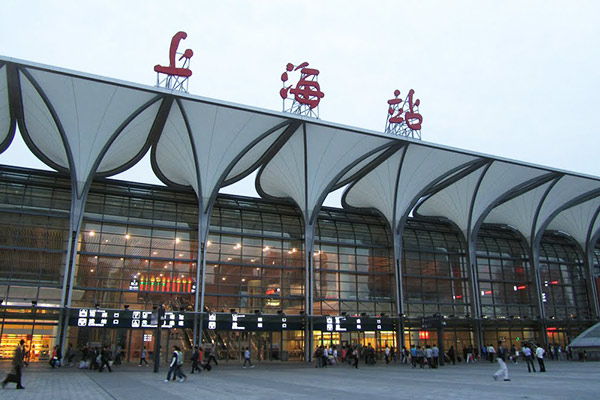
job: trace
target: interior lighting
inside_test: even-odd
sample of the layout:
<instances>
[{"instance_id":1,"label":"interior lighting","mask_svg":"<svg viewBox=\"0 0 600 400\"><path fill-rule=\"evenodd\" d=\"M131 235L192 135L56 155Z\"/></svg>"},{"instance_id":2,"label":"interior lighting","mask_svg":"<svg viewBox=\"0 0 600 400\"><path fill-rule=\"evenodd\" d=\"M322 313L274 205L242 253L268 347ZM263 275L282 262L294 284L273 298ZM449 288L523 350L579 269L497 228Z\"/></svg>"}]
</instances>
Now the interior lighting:
<instances>
[{"instance_id":1,"label":"interior lighting","mask_svg":"<svg viewBox=\"0 0 600 400\"><path fill-rule=\"evenodd\" d=\"M213 243L209 240L208 242L207 240L207 246L211 246L212 244Z\"/></svg>"},{"instance_id":2,"label":"interior lighting","mask_svg":"<svg viewBox=\"0 0 600 400\"><path fill-rule=\"evenodd\" d=\"M270 247L269 246L265 246L263 250L263 252L269 251L270 249Z\"/></svg>"},{"instance_id":3,"label":"interior lighting","mask_svg":"<svg viewBox=\"0 0 600 400\"><path fill-rule=\"evenodd\" d=\"M244 278L243 277L241 281L244 282L247 280Z\"/></svg>"},{"instance_id":4,"label":"interior lighting","mask_svg":"<svg viewBox=\"0 0 600 400\"><path fill-rule=\"evenodd\" d=\"M178 257L179 255L179 257L183 257L183 253L179 253Z\"/></svg>"},{"instance_id":5,"label":"interior lighting","mask_svg":"<svg viewBox=\"0 0 600 400\"><path fill-rule=\"evenodd\" d=\"M126 240L128 240L132 237L128 234L127 234L124 236Z\"/></svg>"},{"instance_id":6,"label":"interior lighting","mask_svg":"<svg viewBox=\"0 0 600 400\"><path fill-rule=\"evenodd\" d=\"M91 237L94 237L95 235L95 231L91 231L87 234Z\"/></svg>"},{"instance_id":7,"label":"interior lighting","mask_svg":"<svg viewBox=\"0 0 600 400\"><path fill-rule=\"evenodd\" d=\"M226 279L226 277L222 277L222 280L225 281Z\"/></svg>"},{"instance_id":8,"label":"interior lighting","mask_svg":"<svg viewBox=\"0 0 600 400\"><path fill-rule=\"evenodd\" d=\"M175 241L177 244L180 243L181 239L180 238L176 238Z\"/></svg>"},{"instance_id":9,"label":"interior lighting","mask_svg":"<svg viewBox=\"0 0 600 400\"><path fill-rule=\"evenodd\" d=\"M232 261L232 258L230 257L227 258L228 261Z\"/></svg>"},{"instance_id":10,"label":"interior lighting","mask_svg":"<svg viewBox=\"0 0 600 400\"><path fill-rule=\"evenodd\" d=\"M255 261L255 259L251 259L250 262L254 263Z\"/></svg>"},{"instance_id":11,"label":"interior lighting","mask_svg":"<svg viewBox=\"0 0 600 400\"><path fill-rule=\"evenodd\" d=\"M292 248L292 253L296 253L297 251L297 249L296 248Z\"/></svg>"},{"instance_id":12,"label":"interior lighting","mask_svg":"<svg viewBox=\"0 0 600 400\"><path fill-rule=\"evenodd\" d=\"M240 249L242 247L240 243L237 243L234 247L234 249Z\"/></svg>"},{"instance_id":13,"label":"interior lighting","mask_svg":"<svg viewBox=\"0 0 600 400\"><path fill-rule=\"evenodd\" d=\"M157 255L158 253L159 252L155 251L154 250L153 255Z\"/></svg>"},{"instance_id":14,"label":"interior lighting","mask_svg":"<svg viewBox=\"0 0 600 400\"><path fill-rule=\"evenodd\" d=\"M90 272L93 273L94 271L94 269L90 269Z\"/></svg>"}]
</instances>

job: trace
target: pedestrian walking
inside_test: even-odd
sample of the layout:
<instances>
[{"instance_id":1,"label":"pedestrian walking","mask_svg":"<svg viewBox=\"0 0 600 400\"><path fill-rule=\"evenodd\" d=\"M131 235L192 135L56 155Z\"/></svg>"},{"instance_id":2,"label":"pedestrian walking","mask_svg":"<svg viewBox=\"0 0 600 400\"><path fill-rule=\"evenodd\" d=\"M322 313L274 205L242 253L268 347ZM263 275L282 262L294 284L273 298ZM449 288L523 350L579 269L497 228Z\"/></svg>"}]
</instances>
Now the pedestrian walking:
<instances>
[{"instance_id":1,"label":"pedestrian walking","mask_svg":"<svg viewBox=\"0 0 600 400\"><path fill-rule=\"evenodd\" d=\"M433 363L433 353L432 349L430 345L426 345L425 354L425 355L429 369L434 368Z\"/></svg>"},{"instance_id":2,"label":"pedestrian walking","mask_svg":"<svg viewBox=\"0 0 600 400\"><path fill-rule=\"evenodd\" d=\"M144 346L141 352L140 360L139 365L140 368L142 365L142 363L145 363L146 366L149 366L149 364L146 359L147 355L147 350L145 346Z\"/></svg>"},{"instance_id":3,"label":"pedestrian walking","mask_svg":"<svg viewBox=\"0 0 600 400\"><path fill-rule=\"evenodd\" d=\"M390 350L389 346L386 345L384 356L386 364L386 365L389 364L390 360Z\"/></svg>"},{"instance_id":4,"label":"pedestrian walking","mask_svg":"<svg viewBox=\"0 0 600 400\"><path fill-rule=\"evenodd\" d=\"M244 361L243 368L246 368L246 364L247 362L250 366L250 368L254 368L254 366L251 362L250 356L250 352L249 347L246 347L245 351L244 352Z\"/></svg>"},{"instance_id":5,"label":"pedestrian walking","mask_svg":"<svg viewBox=\"0 0 600 400\"><path fill-rule=\"evenodd\" d=\"M509 375L508 373L508 369L504 359L504 355L500 354L497 358L497 364L498 362L500 368L493 374L493 378L494 380L498 380L502 375L504 381L510 381Z\"/></svg>"},{"instance_id":6,"label":"pedestrian walking","mask_svg":"<svg viewBox=\"0 0 600 400\"><path fill-rule=\"evenodd\" d=\"M540 371L541 372L546 372L544 361L545 350L541 347L538 346L536 349L535 354L539 365Z\"/></svg>"},{"instance_id":7,"label":"pedestrian walking","mask_svg":"<svg viewBox=\"0 0 600 400\"><path fill-rule=\"evenodd\" d=\"M201 352L199 348L200 347L196 345L194 349L194 351L192 355L192 367L191 374L192 374L196 371L201 372L201 368L199 366L199 362L201 362Z\"/></svg>"},{"instance_id":8,"label":"pedestrian walking","mask_svg":"<svg viewBox=\"0 0 600 400\"><path fill-rule=\"evenodd\" d=\"M163 381L168 383L171 379L171 376L179 377L180 382L186 381L180 370L183 363L182 357L180 354L178 346L174 345L173 350L171 361L169 367L167 378Z\"/></svg>"},{"instance_id":9,"label":"pedestrian walking","mask_svg":"<svg viewBox=\"0 0 600 400\"><path fill-rule=\"evenodd\" d=\"M180 377L180 382L186 381L187 377L183 371L184 359L183 353L180 348L176 347L177 357L177 362L176 375Z\"/></svg>"},{"instance_id":10,"label":"pedestrian walking","mask_svg":"<svg viewBox=\"0 0 600 400\"><path fill-rule=\"evenodd\" d=\"M530 348L526 343L522 348L522 350L523 356L527 365L528 371L530 373L531 373L533 369L534 374L536 372L532 357L532 352Z\"/></svg>"},{"instance_id":11,"label":"pedestrian walking","mask_svg":"<svg viewBox=\"0 0 600 400\"><path fill-rule=\"evenodd\" d=\"M495 356L496 351L492 344L491 343L487 349L487 356L491 364L494 360L494 354Z\"/></svg>"},{"instance_id":12,"label":"pedestrian walking","mask_svg":"<svg viewBox=\"0 0 600 400\"><path fill-rule=\"evenodd\" d=\"M15 351L12 362L12 366L11 370L4 379L1 383L2 388L4 389L7 383L12 382L16 383L16 389L26 389L22 385L21 381L22 377L23 362L25 354L25 350L24 345L25 342L22 338L15 349Z\"/></svg>"},{"instance_id":13,"label":"pedestrian walking","mask_svg":"<svg viewBox=\"0 0 600 400\"><path fill-rule=\"evenodd\" d=\"M457 364L456 363L456 355L455 350L453 346L452 345L448 351L448 356L453 365Z\"/></svg>"},{"instance_id":14,"label":"pedestrian walking","mask_svg":"<svg viewBox=\"0 0 600 400\"><path fill-rule=\"evenodd\" d=\"M433 368L438 368L439 362L439 348L434 343L432 350Z\"/></svg>"},{"instance_id":15,"label":"pedestrian walking","mask_svg":"<svg viewBox=\"0 0 600 400\"><path fill-rule=\"evenodd\" d=\"M210 365L211 360L214 361L216 367L217 365L218 367L217 357L216 359L217 353L216 349L216 345L215 343L208 351L208 359L206 364L209 365Z\"/></svg>"},{"instance_id":16,"label":"pedestrian walking","mask_svg":"<svg viewBox=\"0 0 600 400\"><path fill-rule=\"evenodd\" d=\"M106 366L108 370L108 372L112 372L110 364L111 359L111 355L110 351L109 346L105 346L102 350L100 354L100 363L99 367L98 372L103 372L104 366Z\"/></svg>"},{"instance_id":17,"label":"pedestrian walking","mask_svg":"<svg viewBox=\"0 0 600 400\"><path fill-rule=\"evenodd\" d=\"M358 346L354 346L354 348L352 352L352 362L353 362L352 366L354 366L357 370L358 368L359 357Z\"/></svg>"}]
</instances>

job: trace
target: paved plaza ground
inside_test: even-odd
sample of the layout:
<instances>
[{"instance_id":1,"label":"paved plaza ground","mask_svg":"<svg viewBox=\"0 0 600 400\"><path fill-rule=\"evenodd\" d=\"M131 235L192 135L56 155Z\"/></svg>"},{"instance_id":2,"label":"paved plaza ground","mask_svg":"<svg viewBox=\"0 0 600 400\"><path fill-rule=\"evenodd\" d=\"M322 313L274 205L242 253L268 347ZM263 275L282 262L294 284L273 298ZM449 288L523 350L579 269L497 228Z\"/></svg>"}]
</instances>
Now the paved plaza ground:
<instances>
[{"instance_id":1,"label":"paved plaza ground","mask_svg":"<svg viewBox=\"0 0 600 400\"><path fill-rule=\"evenodd\" d=\"M22 399L84 399L88 400L103 399L169 400L180 399L268 399L272 400L303 399L445 399L572 399L600 399L600 362L547 361L547 373L528 374L526 364L508 365L512 382L494 381L491 375L498 369L496 363L482 362L466 365L447 366L434 370L413 369L408 366L379 363L375 366L360 365L358 371L343 365L317 369L306 364L271 362L256 363L256 369L243 369L238 362L222 362L210 372L189 375L190 366L186 363L185 370L188 377L187 382L164 382L167 370L164 366L158 374L152 373L152 367L138 367L132 364L115 366L112 373L66 368L52 370L43 362L24 369L23 383L27 390L15 390L12 383L0 392L1 400ZM4 373L10 366L4 362L0 367Z\"/></svg>"}]
</instances>

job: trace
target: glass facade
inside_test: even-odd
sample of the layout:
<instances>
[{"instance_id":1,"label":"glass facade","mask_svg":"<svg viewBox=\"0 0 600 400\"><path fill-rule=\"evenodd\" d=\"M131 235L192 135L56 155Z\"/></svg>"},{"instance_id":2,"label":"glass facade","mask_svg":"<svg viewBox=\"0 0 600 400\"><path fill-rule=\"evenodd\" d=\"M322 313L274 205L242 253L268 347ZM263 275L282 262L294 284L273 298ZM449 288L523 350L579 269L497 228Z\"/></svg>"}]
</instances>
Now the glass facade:
<instances>
[{"instance_id":1,"label":"glass facade","mask_svg":"<svg viewBox=\"0 0 600 400\"><path fill-rule=\"evenodd\" d=\"M403 234L403 279L406 313L409 318L416 318L438 314L455 317L463 317L470 314L470 291L468 287L468 274L466 266L465 248L459 232L453 229L447 224L409 220Z\"/></svg>"},{"instance_id":2,"label":"glass facade","mask_svg":"<svg viewBox=\"0 0 600 400\"><path fill-rule=\"evenodd\" d=\"M587 283L589 279L587 274L582 255L574 241L563 235L553 235L545 234L540 249L540 280L542 287L542 299L547 318L554 319L585 318L591 318L591 310L589 302Z\"/></svg>"},{"instance_id":3,"label":"glass facade","mask_svg":"<svg viewBox=\"0 0 600 400\"><path fill-rule=\"evenodd\" d=\"M528 247L520 235L510 229L488 228L480 229L477 245L477 268L482 314L487 317L498 318L533 318L537 313L534 278L529 261Z\"/></svg>"},{"instance_id":4,"label":"glass facade","mask_svg":"<svg viewBox=\"0 0 600 400\"><path fill-rule=\"evenodd\" d=\"M77 240L71 307L146 310L162 305L168 310L193 311L198 289L198 204L192 191L110 180L98 180L92 184L85 206L84 217ZM0 170L0 290L1 333L4 343L11 343L20 335L26 335L37 359L44 360L56 340L69 239L70 179L62 174L2 166ZM205 307L208 312L274 315L300 315L305 309L305 252L303 219L299 210L291 204L230 196L219 196L212 212L205 270ZM386 222L379 215L324 208L318 216L312 258L314 263L313 306L315 316L339 315L396 316L396 285L392 235ZM421 333L420 319L437 314L447 316L448 325L442 340L459 347L473 341L471 276L466 261L466 248L460 232L447 222L410 218L403 232L402 277L406 323L405 344L436 340L437 332ZM533 338L537 333L537 300L528 247L519 235L511 230L485 226L478 233L476 277L483 315L492 321L513 320L513 326L484 327L486 342L503 338ZM568 236L547 233L542 240L539 260L543 302L548 319L572 329L585 329L592 317L587 285L588 276L581 251ZM300 359L303 354L304 332L299 330L286 332L213 332L203 337L221 346L223 357L239 357L239 348L253 344L263 359ZM326 332L314 331L315 342L373 343L378 349L396 341L395 331ZM131 358L137 357L151 331L117 330L109 335L131 349ZM109 329L72 327L67 334L74 344L102 343ZM165 340L189 341L190 333L183 329L171 332ZM600 249L594 253L595 265L600 264Z\"/></svg>"},{"instance_id":5,"label":"glass facade","mask_svg":"<svg viewBox=\"0 0 600 400\"><path fill-rule=\"evenodd\" d=\"M371 216L357 214L353 215L333 210L321 211L317 225L315 249L313 256L315 272L314 293L314 313L337 315L342 313L355 314L365 313L372 314L391 313L395 311L395 282L393 266L393 253L390 235L381 219Z\"/></svg>"}]
</instances>

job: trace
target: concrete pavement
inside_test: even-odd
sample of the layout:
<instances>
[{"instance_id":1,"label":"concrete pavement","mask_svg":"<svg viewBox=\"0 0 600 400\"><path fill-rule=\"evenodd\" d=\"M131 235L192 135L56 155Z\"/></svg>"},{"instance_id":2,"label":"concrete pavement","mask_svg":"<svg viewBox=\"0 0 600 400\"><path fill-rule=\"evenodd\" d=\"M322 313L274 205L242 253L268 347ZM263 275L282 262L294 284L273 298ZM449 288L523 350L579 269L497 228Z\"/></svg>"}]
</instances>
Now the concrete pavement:
<instances>
[{"instance_id":1,"label":"concrete pavement","mask_svg":"<svg viewBox=\"0 0 600 400\"><path fill-rule=\"evenodd\" d=\"M163 400L208 398L216 400L227 399L310 399L318 398L337 399L409 398L430 399L519 399L600 399L600 362L590 362L546 361L548 373L528 374L526 364L508 365L512 382L494 381L491 376L498 368L497 363L482 362L466 365L447 366L432 370L413 369L409 366L396 364L387 366L381 361L375 366L367 366L361 363L358 370L343 366L332 366L318 369L305 364L273 362L256 363L256 369L243 369L239 362L221 363L211 371L189 375L190 365L186 363L184 371L188 376L187 382L164 382L167 370L163 367L158 375L152 372L152 367L139 367L132 365L115 366L112 373L66 368L51 370L45 362L25 368L23 382L25 390L15 390L12 382L0 394L1 400L22 399L87 399L122 399ZM3 373L9 369L9 364L0 364Z\"/></svg>"}]
</instances>

